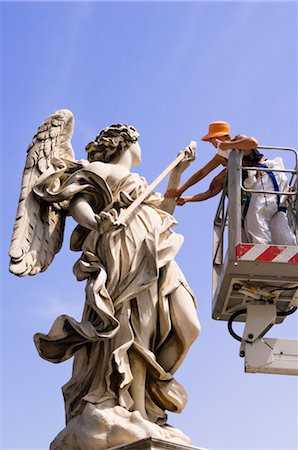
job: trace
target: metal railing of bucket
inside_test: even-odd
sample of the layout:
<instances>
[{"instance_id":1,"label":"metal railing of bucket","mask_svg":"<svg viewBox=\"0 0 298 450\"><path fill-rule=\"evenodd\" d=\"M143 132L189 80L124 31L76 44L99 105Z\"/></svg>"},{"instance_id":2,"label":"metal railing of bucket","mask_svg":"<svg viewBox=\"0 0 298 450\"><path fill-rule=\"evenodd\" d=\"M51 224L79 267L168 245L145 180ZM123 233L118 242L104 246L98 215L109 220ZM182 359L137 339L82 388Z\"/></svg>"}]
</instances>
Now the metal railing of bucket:
<instances>
[{"instance_id":1,"label":"metal railing of bucket","mask_svg":"<svg viewBox=\"0 0 298 450\"><path fill-rule=\"evenodd\" d=\"M213 260L214 275L217 279L213 279L215 285L219 276L224 257L225 231L228 225L228 255L231 260L235 257L235 247L242 240L241 221L242 217L241 204L241 193L245 192L248 194L271 194L287 196L288 218L290 226L297 238L298 236L298 156L297 152L294 148L284 147L259 146L258 149L264 150L277 151L281 153L285 151L293 153L295 158L295 169L273 169L261 167L247 166L242 165L242 153L238 150L231 152L228 164L228 169L226 178L222 193L216 213L214 221ZM259 172L281 172L291 174L288 191L258 190L250 189L243 187L242 170L256 170Z\"/></svg>"}]
</instances>

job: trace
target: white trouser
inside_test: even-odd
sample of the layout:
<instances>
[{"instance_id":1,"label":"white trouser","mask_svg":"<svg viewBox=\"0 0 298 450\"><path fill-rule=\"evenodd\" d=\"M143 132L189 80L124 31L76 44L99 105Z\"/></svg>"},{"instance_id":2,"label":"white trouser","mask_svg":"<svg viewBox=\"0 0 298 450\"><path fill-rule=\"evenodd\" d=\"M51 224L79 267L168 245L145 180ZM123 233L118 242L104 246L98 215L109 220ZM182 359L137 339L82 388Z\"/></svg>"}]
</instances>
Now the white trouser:
<instances>
[{"instance_id":1,"label":"white trouser","mask_svg":"<svg viewBox=\"0 0 298 450\"><path fill-rule=\"evenodd\" d=\"M244 220L245 231L248 242L262 244L291 245L297 245L295 237L289 226L287 217L285 212L281 211L277 211L276 201L269 201L269 198L266 206L265 202L251 202L247 214L245 221Z\"/></svg>"},{"instance_id":2,"label":"white trouser","mask_svg":"<svg viewBox=\"0 0 298 450\"><path fill-rule=\"evenodd\" d=\"M272 239L272 244L283 245L297 245L296 239L294 235L289 226L288 219L286 213L281 211L279 211L273 215L270 226Z\"/></svg>"}]
</instances>

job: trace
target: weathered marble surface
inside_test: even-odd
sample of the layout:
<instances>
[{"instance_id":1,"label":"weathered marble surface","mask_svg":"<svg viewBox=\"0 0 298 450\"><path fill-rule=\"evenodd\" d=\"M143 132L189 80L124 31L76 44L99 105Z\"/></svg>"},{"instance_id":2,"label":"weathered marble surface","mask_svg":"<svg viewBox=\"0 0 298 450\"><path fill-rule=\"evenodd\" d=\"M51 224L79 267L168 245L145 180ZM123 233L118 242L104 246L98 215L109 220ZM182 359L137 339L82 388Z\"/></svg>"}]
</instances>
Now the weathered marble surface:
<instances>
[{"instance_id":1,"label":"weathered marble surface","mask_svg":"<svg viewBox=\"0 0 298 450\"><path fill-rule=\"evenodd\" d=\"M65 218L70 214L78 224L71 237L71 249L82 253L73 269L78 281L86 280L86 301L81 322L66 315L57 318L48 334L39 333L35 335L35 344L41 357L56 364L75 356L72 377L63 388L67 425L52 444L51 450L99 450L150 436L187 443L189 439L180 432L168 427L166 411L181 412L187 400L187 393L174 377L201 328L196 315L194 296L183 274L174 259L184 239L172 230L176 222L172 215L176 202L153 192L136 208L124 227L116 226L116 220L147 188L146 180L130 170L141 161L141 150L137 141L139 135L134 127L118 124L104 129L87 147L88 161L76 161L70 141L73 130L73 117L71 111L61 110L52 115L41 126L29 147L17 216L10 253L11 257L10 270L18 276L31 275L45 271L62 245ZM192 155L184 160L172 171L168 188L178 187L181 174L193 159Z\"/></svg>"},{"instance_id":2,"label":"weathered marble surface","mask_svg":"<svg viewBox=\"0 0 298 450\"><path fill-rule=\"evenodd\" d=\"M172 442L162 440L153 438L147 438L140 440L127 444L122 445L108 449L109 450L208 450L201 447L196 447L187 445L179 444Z\"/></svg>"},{"instance_id":3,"label":"weathered marble surface","mask_svg":"<svg viewBox=\"0 0 298 450\"><path fill-rule=\"evenodd\" d=\"M67 427L61 432L57 436L50 446L50 450L62 450L66 449L77 450L94 449L99 450L103 450L146 438L153 437L157 439L169 440L174 443L185 446L191 444L191 440L179 430L173 427L167 425L161 426L144 419L138 411L129 412L124 408L120 406L95 405L88 403L85 408L82 414L69 421Z\"/></svg>"}]
</instances>

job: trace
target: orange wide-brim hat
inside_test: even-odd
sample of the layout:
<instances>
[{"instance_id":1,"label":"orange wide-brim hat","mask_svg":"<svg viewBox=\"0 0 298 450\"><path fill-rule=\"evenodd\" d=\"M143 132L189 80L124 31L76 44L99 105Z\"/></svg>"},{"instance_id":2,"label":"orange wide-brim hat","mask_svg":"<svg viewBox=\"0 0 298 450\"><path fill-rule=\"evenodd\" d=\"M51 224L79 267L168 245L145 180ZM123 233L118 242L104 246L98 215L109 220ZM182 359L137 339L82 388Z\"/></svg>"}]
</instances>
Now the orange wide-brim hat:
<instances>
[{"instance_id":1,"label":"orange wide-brim hat","mask_svg":"<svg viewBox=\"0 0 298 450\"><path fill-rule=\"evenodd\" d=\"M207 134L200 139L203 141L208 141L213 138L224 136L230 134L230 125L226 122L221 121L217 121L209 124L209 129L208 134Z\"/></svg>"}]
</instances>

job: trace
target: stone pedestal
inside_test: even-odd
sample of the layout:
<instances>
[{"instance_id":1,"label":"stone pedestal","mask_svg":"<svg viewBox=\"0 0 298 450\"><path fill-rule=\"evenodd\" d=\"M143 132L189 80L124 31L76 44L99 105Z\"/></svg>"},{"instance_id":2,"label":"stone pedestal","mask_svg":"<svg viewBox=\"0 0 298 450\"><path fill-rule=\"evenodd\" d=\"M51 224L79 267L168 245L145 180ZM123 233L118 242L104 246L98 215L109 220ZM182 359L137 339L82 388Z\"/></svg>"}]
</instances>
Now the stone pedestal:
<instances>
[{"instance_id":1,"label":"stone pedestal","mask_svg":"<svg viewBox=\"0 0 298 450\"><path fill-rule=\"evenodd\" d=\"M168 441L152 438L151 437L139 440L126 444L125 444L108 449L109 450L207 450L207 449L186 445L175 443Z\"/></svg>"}]
</instances>

